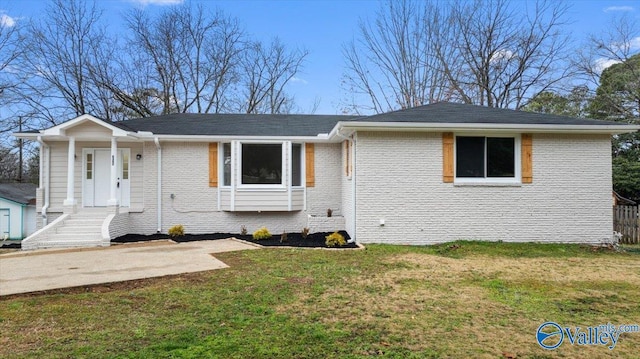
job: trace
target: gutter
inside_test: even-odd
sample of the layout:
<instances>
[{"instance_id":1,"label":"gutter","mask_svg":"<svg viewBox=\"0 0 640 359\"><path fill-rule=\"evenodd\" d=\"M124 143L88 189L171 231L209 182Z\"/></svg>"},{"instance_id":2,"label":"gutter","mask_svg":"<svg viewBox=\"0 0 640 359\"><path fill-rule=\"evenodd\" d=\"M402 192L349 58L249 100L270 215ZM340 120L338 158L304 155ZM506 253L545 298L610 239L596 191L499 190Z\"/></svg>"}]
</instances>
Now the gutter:
<instances>
[{"instance_id":1,"label":"gutter","mask_svg":"<svg viewBox=\"0 0 640 359\"><path fill-rule=\"evenodd\" d=\"M47 225L47 211L50 205L49 200L49 183L50 153L49 146L42 140L42 136L38 136L37 140L40 144L40 156L39 161L40 171L39 185L40 189L44 189L43 197L44 201L44 204L41 210L41 213L43 221L43 227ZM44 165L46 163L46 173L44 170ZM44 159L44 155L46 152L46 161Z\"/></svg>"},{"instance_id":2,"label":"gutter","mask_svg":"<svg viewBox=\"0 0 640 359\"><path fill-rule=\"evenodd\" d=\"M157 233L161 233L162 227L162 149L158 137L154 137L154 142L156 146L157 150Z\"/></svg>"},{"instance_id":3,"label":"gutter","mask_svg":"<svg viewBox=\"0 0 640 359\"><path fill-rule=\"evenodd\" d=\"M629 133L640 130L640 126L636 125L623 124L617 125L585 125L541 124L509 124L487 123L451 123L447 124L439 123L392 122L354 121L342 121L337 123L329 135L329 138L336 136L339 131L345 129L349 129L353 131L391 131L395 130L410 131L441 132L454 132L458 131L471 132L517 132L540 133L562 133L585 134L614 134Z\"/></svg>"},{"instance_id":4,"label":"gutter","mask_svg":"<svg viewBox=\"0 0 640 359\"><path fill-rule=\"evenodd\" d=\"M165 142L180 141L178 142L187 141L216 142L249 141L257 143L264 143L288 141L297 142L307 142L311 143L326 142L329 138L329 134L323 133L313 136L265 136L255 135L251 136L237 135L181 135L159 134L153 134L149 132L141 131L136 133L138 139L143 140L151 137L160 139Z\"/></svg>"}]
</instances>

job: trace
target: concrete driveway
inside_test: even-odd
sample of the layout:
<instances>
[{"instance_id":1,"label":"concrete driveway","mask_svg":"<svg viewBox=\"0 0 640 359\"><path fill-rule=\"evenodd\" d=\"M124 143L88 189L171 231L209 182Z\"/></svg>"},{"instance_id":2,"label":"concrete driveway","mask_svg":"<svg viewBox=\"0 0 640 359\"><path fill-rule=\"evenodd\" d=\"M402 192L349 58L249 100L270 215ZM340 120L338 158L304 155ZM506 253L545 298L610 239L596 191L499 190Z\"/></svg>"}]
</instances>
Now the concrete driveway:
<instances>
[{"instance_id":1,"label":"concrete driveway","mask_svg":"<svg viewBox=\"0 0 640 359\"><path fill-rule=\"evenodd\" d=\"M259 247L232 239L217 240L177 243L168 240L116 245L102 248L54 250L40 250L24 252L16 252L0 255L0 296L5 295L114 282L226 268L226 264L211 255L222 252L255 249Z\"/></svg>"}]
</instances>

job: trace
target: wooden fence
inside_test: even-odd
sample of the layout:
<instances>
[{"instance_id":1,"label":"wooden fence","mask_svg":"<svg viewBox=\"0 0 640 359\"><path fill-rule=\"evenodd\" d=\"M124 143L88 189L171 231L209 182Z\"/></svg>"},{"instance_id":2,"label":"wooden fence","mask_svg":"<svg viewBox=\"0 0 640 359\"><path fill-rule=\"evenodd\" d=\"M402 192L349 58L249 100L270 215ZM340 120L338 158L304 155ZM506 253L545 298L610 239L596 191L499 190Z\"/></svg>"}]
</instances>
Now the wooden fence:
<instances>
[{"instance_id":1,"label":"wooden fence","mask_svg":"<svg viewBox=\"0 0 640 359\"><path fill-rule=\"evenodd\" d=\"M613 217L614 231L621 234L620 243L629 244L640 244L640 220L638 216L638 206L617 205L613 207Z\"/></svg>"}]
</instances>

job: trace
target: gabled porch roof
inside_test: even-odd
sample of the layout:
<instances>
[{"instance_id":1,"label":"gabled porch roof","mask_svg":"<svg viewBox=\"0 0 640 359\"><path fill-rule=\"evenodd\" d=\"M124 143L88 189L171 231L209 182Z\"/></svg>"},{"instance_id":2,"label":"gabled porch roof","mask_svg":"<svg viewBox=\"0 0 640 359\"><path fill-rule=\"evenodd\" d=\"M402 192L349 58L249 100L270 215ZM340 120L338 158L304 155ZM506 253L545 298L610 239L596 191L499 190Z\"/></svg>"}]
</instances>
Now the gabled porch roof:
<instances>
[{"instance_id":1,"label":"gabled porch roof","mask_svg":"<svg viewBox=\"0 0 640 359\"><path fill-rule=\"evenodd\" d=\"M114 123L100 119L88 114L84 114L68 121L43 130L23 133L16 133L15 136L21 138L34 139L41 137L51 140L67 140L69 136L75 136L87 140L109 140L113 137L118 138L124 138L137 139L138 136L133 132L129 131Z\"/></svg>"}]
</instances>

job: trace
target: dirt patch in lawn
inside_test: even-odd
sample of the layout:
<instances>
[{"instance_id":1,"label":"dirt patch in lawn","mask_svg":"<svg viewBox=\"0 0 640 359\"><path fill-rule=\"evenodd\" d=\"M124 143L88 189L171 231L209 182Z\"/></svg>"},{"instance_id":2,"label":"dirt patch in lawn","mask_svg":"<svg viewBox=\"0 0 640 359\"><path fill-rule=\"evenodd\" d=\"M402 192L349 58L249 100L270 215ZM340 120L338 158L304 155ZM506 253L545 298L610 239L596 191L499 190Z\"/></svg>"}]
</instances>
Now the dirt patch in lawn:
<instances>
[{"instance_id":1,"label":"dirt patch in lawn","mask_svg":"<svg viewBox=\"0 0 640 359\"><path fill-rule=\"evenodd\" d=\"M285 313L294 312L303 317L330 325L340 325L344 328L344 318L354 318L345 327L354 332L375 328L380 334L383 352L385 342L400 341L404 347L412 351L421 351L436 347L454 357L495 357L495 353L507 352L520 354L541 352L532 335L539 324L550 319L573 325L594 325L610 322L618 324L638 321L635 298L627 303L620 298L631 297L640 282L640 265L635 258L593 258L509 258L479 255L460 259L417 253L403 253L383 258L379 265L385 270L367 271L347 285L327 285L320 294L308 289L302 292L298 301L278 309ZM579 352L586 357L601 357L608 353L608 349L574 347L565 344L564 352L573 356ZM618 351L633 347L639 341L635 333L626 335ZM474 352L458 345L463 342L476 343ZM509 338L509 345L505 345L505 338Z\"/></svg>"},{"instance_id":2,"label":"dirt patch in lawn","mask_svg":"<svg viewBox=\"0 0 640 359\"><path fill-rule=\"evenodd\" d=\"M318 248L359 248L355 242L348 243L344 246L334 247L328 247L325 242L327 237L332 232L319 232L306 235L306 239L301 233L287 233L286 238L283 238L282 234L273 235L271 238L258 240L254 240L251 235L247 235L228 233L190 234L186 234L182 236L172 237L166 234L155 234L149 235L129 234L110 240L114 243L128 243L164 239L170 239L176 242L185 242L233 238L265 246L274 246ZM340 231L339 233L344 236L345 240L349 241L350 237L346 231Z\"/></svg>"}]
</instances>

